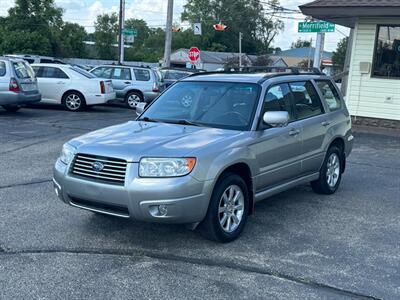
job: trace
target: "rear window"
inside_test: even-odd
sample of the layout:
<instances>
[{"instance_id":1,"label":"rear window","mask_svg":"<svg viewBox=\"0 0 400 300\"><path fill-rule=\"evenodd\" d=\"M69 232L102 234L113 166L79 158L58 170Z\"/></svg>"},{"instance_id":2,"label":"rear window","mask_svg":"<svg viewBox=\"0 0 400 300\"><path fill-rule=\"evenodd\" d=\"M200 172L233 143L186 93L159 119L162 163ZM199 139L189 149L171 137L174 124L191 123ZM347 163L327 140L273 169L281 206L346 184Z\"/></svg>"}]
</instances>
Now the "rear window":
<instances>
[{"instance_id":1,"label":"rear window","mask_svg":"<svg viewBox=\"0 0 400 300\"><path fill-rule=\"evenodd\" d=\"M4 61L0 61L0 74L1 78L3 76L5 76L6 72L6 65Z\"/></svg>"},{"instance_id":2,"label":"rear window","mask_svg":"<svg viewBox=\"0 0 400 300\"><path fill-rule=\"evenodd\" d=\"M35 76L35 74L31 67L24 61L17 61L19 62L14 62L12 63L17 77L20 79L34 78Z\"/></svg>"},{"instance_id":3,"label":"rear window","mask_svg":"<svg viewBox=\"0 0 400 300\"><path fill-rule=\"evenodd\" d=\"M150 74L149 70L137 69L133 69L135 76L136 80L139 81L149 81L150 79Z\"/></svg>"},{"instance_id":4,"label":"rear window","mask_svg":"<svg viewBox=\"0 0 400 300\"><path fill-rule=\"evenodd\" d=\"M78 67L70 67L70 69L83 76L87 78L97 78L96 76Z\"/></svg>"}]
</instances>

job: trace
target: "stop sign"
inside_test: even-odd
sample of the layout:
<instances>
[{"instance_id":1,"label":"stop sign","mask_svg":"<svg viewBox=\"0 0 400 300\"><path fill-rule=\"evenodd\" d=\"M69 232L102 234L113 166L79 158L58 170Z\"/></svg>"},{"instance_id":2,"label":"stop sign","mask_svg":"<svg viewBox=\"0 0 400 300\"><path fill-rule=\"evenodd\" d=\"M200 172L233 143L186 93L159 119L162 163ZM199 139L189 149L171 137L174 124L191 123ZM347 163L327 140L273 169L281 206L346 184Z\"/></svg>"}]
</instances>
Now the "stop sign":
<instances>
[{"instance_id":1,"label":"stop sign","mask_svg":"<svg viewBox=\"0 0 400 300\"><path fill-rule=\"evenodd\" d=\"M191 47L189 50L188 54L189 60L193 63L195 63L200 57L200 50L196 47Z\"/></svg>"}]
</instances>

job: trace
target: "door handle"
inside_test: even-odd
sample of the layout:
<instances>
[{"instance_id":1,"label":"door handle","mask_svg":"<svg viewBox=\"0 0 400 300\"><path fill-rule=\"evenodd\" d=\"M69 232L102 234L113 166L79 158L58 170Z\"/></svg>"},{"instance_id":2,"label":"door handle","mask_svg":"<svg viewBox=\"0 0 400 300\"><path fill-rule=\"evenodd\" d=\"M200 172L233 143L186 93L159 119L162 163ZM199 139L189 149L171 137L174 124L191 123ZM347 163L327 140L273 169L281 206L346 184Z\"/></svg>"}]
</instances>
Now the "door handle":
<instances>
[{"instance_id":1,"label":"door handle","mask_svg":"<svg viewBox=\"0 0 400 300\"><path fill-rule=\"evenodd\" d=\"M332 123L328 121L325 121L321 123L321 125L326 127L327 126L328 126Z\"/></svg>"},{"instance_id":2,"label":"door handle","mask_svg":"<svg viewBox=\"0 0 400 300\"><path fill-rule=\"evenodd\" d=\"M126 81L123 83L127 84L131 84L131 82L130 81Z\"/></svg>"},{"instance_id":3,"label":"door handle","mask_svg":"<svg viewBox=\"0 0 400 300\"><path fill-rule=\"evenodd\" d=\"M289 131L289 135L291 136L295 136L299 134L300 132L300 130L297 130L293 129Z\"/></svg>"},{"instance_id":4,"label":"door handle","mask_svg":"<svg viewBox=\"0 0 400 300\"><path fill-rule=\"evenodd\" d=\"M57 84L64 84L66 83L62 81L58 81L60 82L57 82Z\"/></svg>"}]
</instances>

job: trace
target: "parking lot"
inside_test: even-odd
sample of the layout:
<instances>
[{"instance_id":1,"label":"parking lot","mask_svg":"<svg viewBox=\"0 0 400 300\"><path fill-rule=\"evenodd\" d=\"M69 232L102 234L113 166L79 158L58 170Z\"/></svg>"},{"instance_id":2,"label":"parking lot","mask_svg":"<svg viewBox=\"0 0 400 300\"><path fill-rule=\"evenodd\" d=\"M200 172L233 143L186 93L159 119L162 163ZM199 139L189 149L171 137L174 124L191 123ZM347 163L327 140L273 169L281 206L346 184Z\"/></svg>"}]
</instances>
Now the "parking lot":
<instances>
[{"instance_id":1,"label":"parking lot","mask_svg":"<svg viewBox=\"0 0 400 300\"><path fill-rule=\"evenodd\" d=\"M102 106L78 113L71 113L53 106L41 106L33 108L24 108L15 114L0 110L0 239L0 299L82 299L87 298L110 299L145 298L154 299L179 298L202 299L216 298L281 299L400 299L400 138L395 135L383 135L360 132L355 132L355 146L338 192L330 196L316 195L307 184L283 193L256 204L256 213L250 217L241 238L229 244L217 244L204 239L196 232L190 231L183 226L140 223L95 214L67 206L56 197L52 183L52 167L59 154L62 144L73 137L97 129L135 119L134 111L119 107Z\"/></svg>"}]
</instances>

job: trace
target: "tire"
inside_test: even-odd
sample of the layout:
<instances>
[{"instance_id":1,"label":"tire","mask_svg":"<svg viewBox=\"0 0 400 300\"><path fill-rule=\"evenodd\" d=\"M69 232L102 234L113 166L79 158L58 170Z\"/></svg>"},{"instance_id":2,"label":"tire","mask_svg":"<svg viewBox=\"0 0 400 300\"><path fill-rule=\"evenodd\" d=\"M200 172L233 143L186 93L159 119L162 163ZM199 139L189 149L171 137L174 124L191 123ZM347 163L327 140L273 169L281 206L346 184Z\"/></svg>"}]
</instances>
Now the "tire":
<instances>
[{"instance_id":1,"label":"tire","mask_svg":"<svg viewBox=\"0 0 400 300\"><path fill-rule=\"evenodd\" d=\"M7 111L11 112L15 112L19 110L21 107L17 105L3 105L2 107Z\"/></svg>"},{"instance_id":2,"label":"tire","mask_svg":"<svg viewBox=\"0 0 400 300\"><path fill-rule=\"evenodd\" d=\"M230 242L238 238L244 228L249 210L249 194L246 183L244 181L240 176L232 173L225 173L218 181L212 194L206 217L199 226L198 228L201 234L207 239L219 242L226 243ZM241 192L233 206L227 199L234 199L239 190ZM230 193L230 189L233 189L233 193L231 197ZM232 211L236 218L236 223L232 213Z\"/></svg>"},{"instance_id":3,"label":"tire","mask_svg":"<svg viewBox=\"0 0 400 300\"><path fill-rule=\"evenodd\" d=\"M132 109L136 109L137 104L144 101L143 96L138 92L130 92L126 95L125 100L125 104L128 108Z\"/></svg>"},{"instance_id":4,"label":"tire","mask_svg":"<svg viewBox=\"0 0 400 300\"><path fill-rule=\"evenodd\" d=\"M341 181L342 173L343 160L344 154L342 150L335 146L331 146L328 150L322 166L319 173L319 179L311 182L311 186L314 192L327 195L335 193L339 186Z\"/></svg>"},{"instance_id":5,"label":"tire","mask_svg":"<svg viewBox=\"0 0 400 300\"><path fill-rule=\"evenodd\" d=\"M71 91L64 94L62 101L63 106L66 110L75 112L76 111L81 111L85 109L86 109L86 102L84 96L80 93L75 91Z\"/></svg>"}]
</instances>

